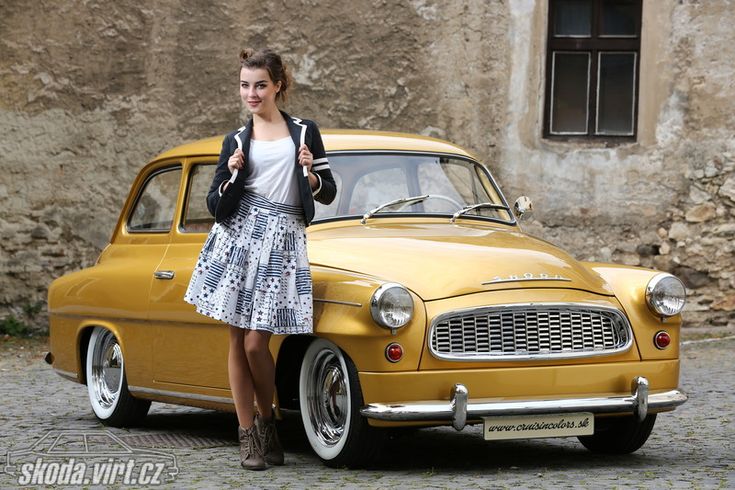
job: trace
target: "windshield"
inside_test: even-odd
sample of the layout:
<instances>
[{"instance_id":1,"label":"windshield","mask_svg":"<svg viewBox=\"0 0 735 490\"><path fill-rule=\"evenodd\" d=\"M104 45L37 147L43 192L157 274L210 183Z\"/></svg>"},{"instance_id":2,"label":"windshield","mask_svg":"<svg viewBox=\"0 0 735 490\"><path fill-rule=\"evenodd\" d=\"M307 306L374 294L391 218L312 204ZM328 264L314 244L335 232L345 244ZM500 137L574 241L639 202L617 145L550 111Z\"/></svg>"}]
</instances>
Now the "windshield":
<instances>
[{"instance_id":1,"label":"windshield","mask_svg":"<svg viewBox=\"0 0 735 490\"><path fill-rule=\"evenodd\" d=\"M476 162L458 157L434 155L355 153L351 154L333 154L329 156L330 167L337 183L338 193L333 203L328 206L317 203L315 219L323 219L361 216L380 207L371 217L403 215L444 215L450 217L462 208L481 203L491 203L507 207L504 209L494 209L489 206L479 207L465 213L462 217L481 217L508 223L514 222L506 203L486 168ZM425 199L408 201L383 207L387 203L412 197L428 195Z\"/></svg>"}]
</instances>

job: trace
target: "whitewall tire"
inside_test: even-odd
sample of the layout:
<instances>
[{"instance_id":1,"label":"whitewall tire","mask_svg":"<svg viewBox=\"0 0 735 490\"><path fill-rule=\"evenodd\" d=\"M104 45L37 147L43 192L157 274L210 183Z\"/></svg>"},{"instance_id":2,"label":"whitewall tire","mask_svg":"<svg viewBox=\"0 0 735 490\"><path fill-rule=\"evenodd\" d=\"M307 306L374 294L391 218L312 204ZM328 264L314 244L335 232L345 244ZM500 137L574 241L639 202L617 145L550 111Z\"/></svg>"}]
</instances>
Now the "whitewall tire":
<instances>
[{"instance_id":1,"label":"whitewall tire","mask_svg":"<svg viewBox=\"0 0 735 490\"><path fill-rule=\"evenodd\" d=\"M150 406L150 401L137 399L133 397L128 391L124 360L121 347L115 335L110 331L101 327L95 327L90 337L87 348L86 363L86 378L90 403L96 416L103 424L116 427L132 425L141 421L146 415Z\"/></svg>"},{"instance_id":2,"label":"whitewall tire","mask_svg":"<svg viewBox=\"0 0 735 490\"><path fill-rule=\"evenodd\" d=\"M302 361L299 380L299 399L302 420L307 437L312 448L317 455L328 467L358 467L369 463L377 456L382 440L382 433L369 425L359 411L363 401L356 368L350 359L334 344L324 339L317 339L308 346Z\"/></svg>"}]
</instances>

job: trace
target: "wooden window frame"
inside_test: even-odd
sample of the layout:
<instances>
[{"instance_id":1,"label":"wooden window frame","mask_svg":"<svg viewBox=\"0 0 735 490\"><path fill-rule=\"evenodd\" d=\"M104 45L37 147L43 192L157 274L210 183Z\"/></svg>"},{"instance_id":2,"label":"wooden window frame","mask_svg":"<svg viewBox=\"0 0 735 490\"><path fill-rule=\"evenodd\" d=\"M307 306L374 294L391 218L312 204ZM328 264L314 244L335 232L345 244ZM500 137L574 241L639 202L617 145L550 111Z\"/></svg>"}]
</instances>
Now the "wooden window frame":
<instances>
[{"instance_id":1,"label":"wooden window frame","mask_svg":"<svg viewBox=\"0 0 735 490\"><path fill-rule=\"evenodd\" d=\"M642 6L643 0L634 0L637 9L635 20L635 34L627 36L602 36L602 12L603 0L592 0L591 25L590 37L571 36L567 37L554 37L554 23L556 12L556 0L549 0L548 7L545 95L543 137L551 140L590 141L611 142L609 143L637 141L638 123ZM551 121L554 52L579 53L589 53L590 57L588 84L587 134L555 134L551 132ZM633 106L633 122L631 135L596 134L598 113L599 67L600 53L634 53Z\"/></svg>"}]
</instances>

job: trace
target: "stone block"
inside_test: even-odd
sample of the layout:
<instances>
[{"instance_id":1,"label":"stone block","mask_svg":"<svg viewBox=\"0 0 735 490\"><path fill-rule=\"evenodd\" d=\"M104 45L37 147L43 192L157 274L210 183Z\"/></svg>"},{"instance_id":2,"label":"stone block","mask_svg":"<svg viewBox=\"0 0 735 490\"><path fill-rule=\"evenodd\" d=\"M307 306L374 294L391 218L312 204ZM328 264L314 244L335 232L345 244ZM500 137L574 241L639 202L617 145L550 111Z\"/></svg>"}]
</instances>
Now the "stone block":
<instances>
[{"instance_id":1,"label":"stone block","mask_svg":"<svg viewBox=\"0 0 735 490\"><path fill-rule=\"evenodd\" d=\"M714 283L712 278L705 272L701 271L685 266L679 266L674 269L673 274L683 281L687 288L695 289L703 287Z\"/></svg>"},{"instance_id":2,"label":"stone block","mask_svg":"<svg viewBox=\"0 0 735 490\"><path fill-rule=\"evenodd\" d=\"M674 222L671 226L668 232L668 236L672 239L676 241L682 241L686 239L689 235L689 227L685 223L679 222Z\"/></svg>"},{"instance_id":3,"label":"stone block","mask_svg":"<svg viewBox=\"0 0 735 490\"><path fill-rule=\"evenodd\" d=\"M659 253L659 246L655 245L647 244L641 244L636 247L636 253L641 256L648 257L660 254Z\"/></svg>"},{"instance_id":4,"label":"stone block","mask_svg":"<svg viewBox=\"0 0 735 490\"><path fill-rule=\"evenodd\" d=\"M689 194L689 197L692 202L696 204L701 204L706 202L711 199L711 195L707 192L695 186L691 186Z\"/></svg>"},{"instance_id":5,"label":"stone block","mask_svg":"<svg viewBox=\"0 0 735 490\"><path fill-rule=\"evenodd\" d=\"M688 210L685 216L686 220L690 222L703 222L711 219L716 216L716 207L710 202L699 205L693 207Z\"/></svg>"},{"instance_id":6,"label":"stone block","mask_svg":"<svg viewBox=\"0 0 735 490\"><path fill-rule=\"evenodd\" d=\"M47 228L43 226L36 226L31 232L30 234L31 238L35 239L39 239L43 240L48 238L49 236L49 232Z\"/></svg>"},{"instance_id":7,"label":"stone block","mask_svg":"<svg viewBox=\"0 0 735 490\"><path fill-rule=\"evenodd\" d=\"M712 231L714 234L719 235L728 236L735 235L735 223L727 223L715 226Z\"/></svg>"},{"instance_id":8,"label":"stone block","mask_svg":"<svg viewBox=\"0 0 735 490\"><path fill-rule=\"evenodd\" d=\"M731 201L735 202L735 176L730 176L721 186L718 192L719 195L729 198Z\"/></svg>"},{"instance_id":9,"label":"stone block","mask_svg":"<svg viewBox=\"0 0 735 490\"><path fill-rule=\"evenodd\" d=\"M735 294L731 294L719 299L712 303L711 307L716 310L729 311L735 311Z\"/></svg>"}]
</instances>

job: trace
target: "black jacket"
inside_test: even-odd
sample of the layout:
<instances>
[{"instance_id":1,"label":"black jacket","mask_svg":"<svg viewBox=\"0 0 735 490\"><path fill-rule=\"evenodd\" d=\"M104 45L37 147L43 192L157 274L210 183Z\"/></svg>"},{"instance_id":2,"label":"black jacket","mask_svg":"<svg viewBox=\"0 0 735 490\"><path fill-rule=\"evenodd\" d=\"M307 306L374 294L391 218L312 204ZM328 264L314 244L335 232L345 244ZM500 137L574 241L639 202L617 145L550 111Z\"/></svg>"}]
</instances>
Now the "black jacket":
<instances>
[{"instance_id":1,"label":"black jacket","mask_svg":"<svg viewBox=\"0 0 735 490\"><path fill-rule=\"evenodd\" d=\"M336 184L331 172L319 129L313 121L292 117L282 111L280 111L287 123L289 131L296 148L294 163L294 171L297 179L307 227L312 220L315 212L314 199L324 204L330 204L336 196ZM231 173L227 165L230 157L239 146L245 157L245 167L246 169L252 130L252 117L244 126L226 135L223 141L222 147L214 177L207 196L207 204L209 212L214 216L220 196L220 185L231 178ZM306 144L313 155L312 172L316 174L320 182L320 186L315 191L311 190L308 177L303 175L303 168L298 162L298 150L302 143ZM233 185L243 185L246 172L239 172Z\"/></svg>"}]
</instances>

